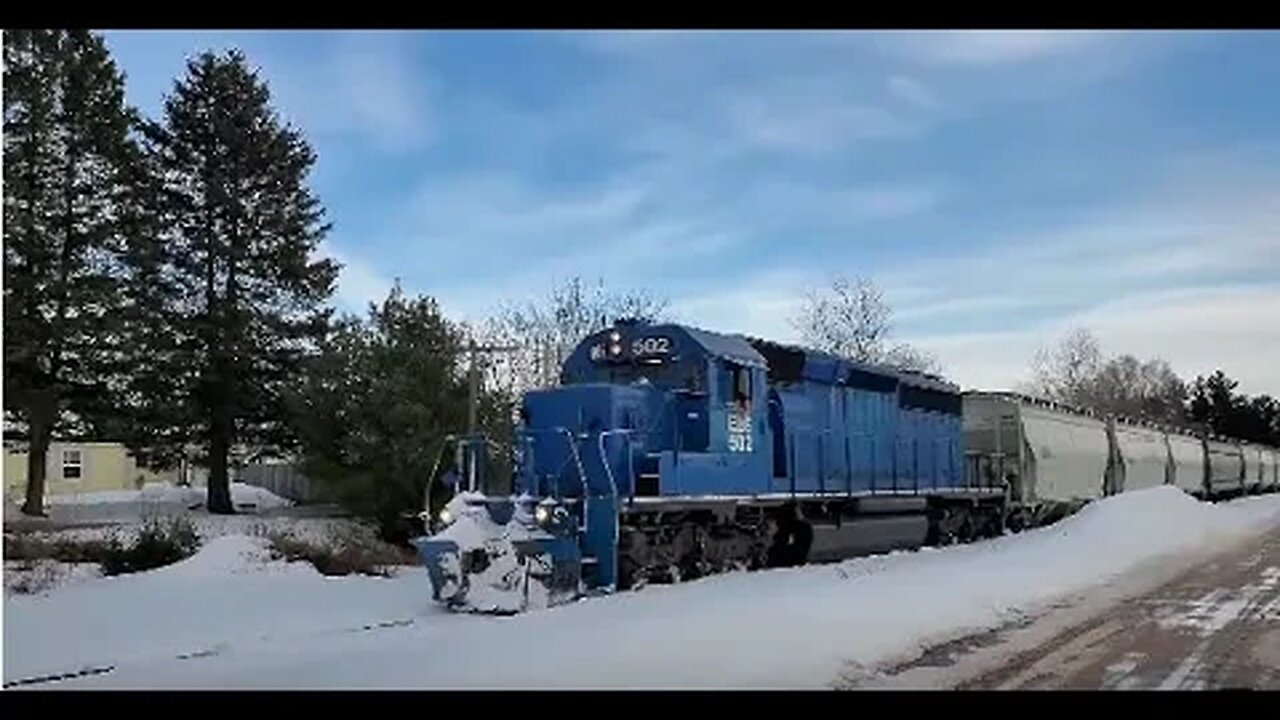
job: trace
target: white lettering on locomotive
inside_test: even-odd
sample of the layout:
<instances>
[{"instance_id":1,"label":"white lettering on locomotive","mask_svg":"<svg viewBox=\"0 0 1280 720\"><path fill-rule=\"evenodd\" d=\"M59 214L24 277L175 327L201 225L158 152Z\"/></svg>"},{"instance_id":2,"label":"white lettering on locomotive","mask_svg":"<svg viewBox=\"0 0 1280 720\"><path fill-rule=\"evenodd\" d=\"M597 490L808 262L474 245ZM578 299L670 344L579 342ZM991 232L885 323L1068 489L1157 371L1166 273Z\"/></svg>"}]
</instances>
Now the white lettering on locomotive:
<instances>
[{"instance_id":1,"label":"white lettering on locomotive","mask_svg":"<svg viewBox=\"0 0 1280 720\"><path fill-rule=\"evenodd\" d=\"M728 444L730 452L752 452L752 438L750 414L740 409L734 409L729 412L727 425L728 433Z\"/></svg>"},{"instance_id":2,"label":"white lettering on locomotive","mask_svg":"<svg viewBox=\"0 0 1280 720\"><path fill-rule=\"evenodd\" d=\"M667 354L670 349L670 339L663 337L650 337L636 339L632 344L632 354L638 356Z\"/></svg>"}]
</instances>

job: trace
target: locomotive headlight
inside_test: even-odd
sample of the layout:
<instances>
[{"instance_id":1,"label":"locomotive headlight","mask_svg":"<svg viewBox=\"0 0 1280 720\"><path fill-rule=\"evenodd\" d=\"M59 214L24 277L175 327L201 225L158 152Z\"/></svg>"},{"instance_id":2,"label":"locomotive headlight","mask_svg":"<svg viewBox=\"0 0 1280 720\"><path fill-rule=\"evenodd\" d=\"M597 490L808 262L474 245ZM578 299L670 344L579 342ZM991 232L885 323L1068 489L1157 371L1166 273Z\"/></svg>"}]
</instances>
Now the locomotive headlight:
<instances>
[{"instance_id":1,"label":"locomotive headlight","mask_svg":"<svg viewBox=\"0 0 1280 720\"><path fill-rule=\"evenodd\" d=\"M622 350L621 344L614 344L610 345L610 353L615 356L620 355Z\"/></svg>"},{"instance_id":2,"label":"locomotive headlight","mask_svg":"<svg viewBox=\"0 0 1280 720\"><path fill-rule=\"evenodd\" d=\"M452 523L453 519L452 515L448 509L449 508L445 508L440 511L438 518L439 521L444 527Z\"/></svg>"},{"instance_id":3,"label":"locomotive headlight","mask_svg":"<svg viewBox=\"0 0 1280 720\"><path fill-rule=\"evenodd\" d=\"M551 519L551 511L549 507L545 505L539 505L535 510L534 514L536 522L540 525L545 525Z\"/></svg>"},{"instance_id":4,"label":"locomotive headlight","mask_svg":"<svg viewBox=\"0 0 1280 720\"><path fill-rule=\"evenodd\" d=\"M621 342L621 335L617 330L610 332L610 339L611 343L617 344Z\"/></svg>"}]
</instances>

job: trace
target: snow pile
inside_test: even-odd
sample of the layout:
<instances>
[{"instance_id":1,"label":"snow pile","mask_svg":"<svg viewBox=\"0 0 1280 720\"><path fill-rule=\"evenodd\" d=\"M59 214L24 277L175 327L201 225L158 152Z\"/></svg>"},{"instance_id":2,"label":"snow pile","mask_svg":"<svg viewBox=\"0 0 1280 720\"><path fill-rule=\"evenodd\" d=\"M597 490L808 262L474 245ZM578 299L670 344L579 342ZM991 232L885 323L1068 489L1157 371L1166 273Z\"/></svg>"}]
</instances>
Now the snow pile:
<instances>
[{"instance_id":1,"label":"snow pile","mask_svg":"<svg viewBox=\"0 0 1280 720\"><path fill-rule=\"evenodd\" d=\"M175 506L188 507L203 506L207 498L207 489L202 487L189 487L160 483L148 483L140 490L118 490L52 495L46 498L46 504L53 506L88 506L126 504L139 504L145 506ZM293 505L292 501L274 494L264 488L234 481L230 489L233 504L238 509L274 509Z\"/></svg>"},{"instance_id":2,"label":"snow pile","mask_svg":"<svg viewBox=\"0 0 1280 720\"><path fill-rule=\"evenodd\" d=\"M238 508L274 509L294 505L292 501L274 494L265 488L237 482L231 484L231 492L233 504ZM204 499L206 491L201 490L201 499Z\"/></svg>"},{"instance_id":3,"label":"snow pile","mask_svg":"<svg viewBox=\"0 0 1280 720\"><path fill-rule=\"evenodd\" d=\"M1216 505L1200 504L1174 488L1160 487L1103 500L1052 527L970 545L859 559L840 564L717 576L681 585L658 586L504 619L444 614L431 609L425 573L392 581L361 578L333 582L302 571L184 577L178 566L142 576L70 588L37 601L19 597L5 608L11 620L5 640L6 674L64 668L75 661L117 661L131 653L140 659L105 675L61 683L78 687L173 688L829 688L843 673L911 657L926 645L995 626L1154 561L1208 551L1280 523L1280 495ZM279 634L297 628L340 627L371 618L408 617L414 625L373 632L317 634L261 643L257 633ZM176 664L159 650L220 637L233 639L221 655Z\"/></svg>"},{"instance_id":4,"label":"snow pile","mask_svg":"<svg viewBox=\"0 0 1280 720\"><path fill-rule=\"evenodd\" d=\"M269 551L261 539L247 536L229 535L215 538L207 542L194 556L162 569L171 577L206 577L241 573L256 569L263 569L271 557Z\"/></svg>"},{"instance_id":5,"label":"snow pile","mask_svg":"<svg viewBox=\"0 0 1280 720\"><path fill-rule=\"evenodd\" d=\"M264 561L269 552L264 538L226 536L210 540L196 555L176 564L143 573L102 578L64 586L45 595L13 595L5 598L4 682L107 664L142 667L178 665L177 656L236 645L278 641L292 645L290 638L318 633L341 633L367 624L443 613L431 607L425 572L413 567L392 579L359 576L325 577L305 562Z\"/></svg>"}]
</instances>

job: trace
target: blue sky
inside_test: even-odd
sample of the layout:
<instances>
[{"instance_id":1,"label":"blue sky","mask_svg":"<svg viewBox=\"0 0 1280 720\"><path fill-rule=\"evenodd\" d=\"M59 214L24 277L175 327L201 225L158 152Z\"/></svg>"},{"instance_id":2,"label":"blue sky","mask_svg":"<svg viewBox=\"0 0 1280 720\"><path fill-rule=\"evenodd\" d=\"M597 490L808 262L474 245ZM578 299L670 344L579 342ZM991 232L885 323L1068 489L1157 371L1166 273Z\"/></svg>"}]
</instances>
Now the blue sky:
<instances>
[{"instance_id":1,"label":"blue sky","mask_svg":"<svg viewBox=\"0 0 1280 720\"><path fill-rule=\"evenodd\" d=\"M302 128L320 155L313 182L335 226L324 250L345 264L337 301L353 311L382 296L397 276L409 291L433 294L457 318L479 319L501 302L544 296L553 283L575 274L665 296L680 318L708 328L794 340L788 319L805 293L839 273L871 276L894 307L896 337L936 354L949 377L965 385L1004 389L1024 380L1032 353L1073 326L1092 329L1107 351L1162 356L1186 377L1222 367L1248 391L1280 394L1280 39L1277 33L946 32L287 32L213 33L106 32L135 104L153 116L189 54L238 46L263 73L284 116Z\"/></svg>"}]
</instances>

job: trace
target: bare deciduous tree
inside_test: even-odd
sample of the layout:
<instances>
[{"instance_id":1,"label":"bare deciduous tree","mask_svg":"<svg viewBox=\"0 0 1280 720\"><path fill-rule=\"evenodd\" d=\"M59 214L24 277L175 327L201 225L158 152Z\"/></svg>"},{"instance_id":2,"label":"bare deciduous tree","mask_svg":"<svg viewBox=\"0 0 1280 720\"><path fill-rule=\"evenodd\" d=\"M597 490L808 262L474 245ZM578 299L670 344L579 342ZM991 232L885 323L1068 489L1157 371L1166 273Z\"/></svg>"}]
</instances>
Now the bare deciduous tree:
<instances>
[{"instance_id":1,"label":"bare deciduous tree","mask_svg":"<svg viewBox=\"0 0 1280 720\"><path fill-rule=\"evenodd\" d=\"M1093 334L1086 330L1076 329L1069 332L1056 348L1040 350L1033 361L1034 380L1029 391L1046 398L1107 414L1178 424L1184 420L1184 404L1187 394L1187 386L1164 360L1157 358L1143 361L1129 354L1105 359Z\"/></svg>"},{"instance_id":2,"label":"bare deciduous tree","mask_svg":"<svg viewBox=\"0 0 1280 720\"><path fill-rule=\"evenodd\" d=\"M1059 402L1085 407L1091 406L1091 386L1103 366L1103 357L1095 337L1087 329L1073 329L1053 348L1042 348L1037 351L1032 361L1033 379L1028 389L1031 393Z\"/></svg>"},{"instance_id":3,"label":"bare deciduous tree","mask_svg":"<svg viewBox=\"0 0 1280 720\"><path fill-rule=\"evenodd\" d=\"M609 291L601 279L591 286L577 276L553 287L546 299L521 305L507 303L479 329L478 335L486 341L518 347L515 351L494 357L487 368L487 380L496 389L513 395L532 388L553 386L558 383L560 365L585 336L605 328L616 319L630 317L653 321L663 319L667 310L667 302L640 291Z\"/></svg>"},{"instance_id":4,"label":"bare deciduous tree","mask_svg":"<svg viewBox=\"0 0 1280 720\"><path fill-rule=\"evenodd\" d=\"M820 291L807 293L804 304L791 323L799 331L803 342L817 349L859 362L882 364L903 370L919 372L937 372L941 369L936 359L928 353L906 344L887 345L892 332L892 312L882 293L869 279L838 277Z\"/></svg>"}]
</instances>

